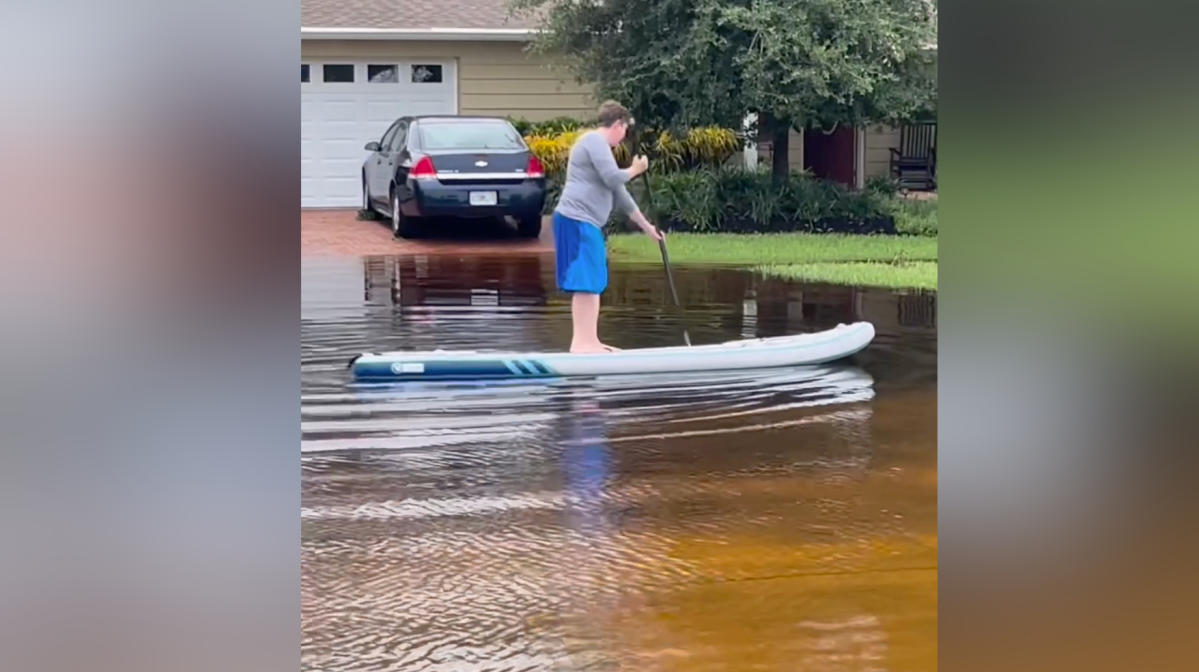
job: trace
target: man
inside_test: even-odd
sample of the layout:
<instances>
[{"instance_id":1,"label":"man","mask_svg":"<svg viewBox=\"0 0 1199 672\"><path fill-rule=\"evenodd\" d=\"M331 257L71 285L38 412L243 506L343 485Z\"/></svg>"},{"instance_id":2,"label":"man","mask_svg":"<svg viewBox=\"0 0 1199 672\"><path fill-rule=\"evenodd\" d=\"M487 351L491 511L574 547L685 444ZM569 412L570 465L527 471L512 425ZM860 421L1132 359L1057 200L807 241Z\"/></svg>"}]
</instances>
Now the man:
<instances>
[{"instance_id":1,"label":"man","mask_svg":"<svg viewBox=\"0 0 1199 672\"><path fill-rule=\"evenodd\" d=\"M616 350L600 341L597 334L601 295L608 283L606 252L602 228L608 220L614 204L655 241L662 241L662 234L645 218L624 184L648 169L648 159L644 156L636 156L628 169L620 169L611 150L623 141L632 119L628 110L616 101L607 101L599 107L599 126L580 135L570 152L563 191L553 214L557 284L562 291L572 294L573 333L570 353L601 353Z\"/></svg>"}]
</instances>

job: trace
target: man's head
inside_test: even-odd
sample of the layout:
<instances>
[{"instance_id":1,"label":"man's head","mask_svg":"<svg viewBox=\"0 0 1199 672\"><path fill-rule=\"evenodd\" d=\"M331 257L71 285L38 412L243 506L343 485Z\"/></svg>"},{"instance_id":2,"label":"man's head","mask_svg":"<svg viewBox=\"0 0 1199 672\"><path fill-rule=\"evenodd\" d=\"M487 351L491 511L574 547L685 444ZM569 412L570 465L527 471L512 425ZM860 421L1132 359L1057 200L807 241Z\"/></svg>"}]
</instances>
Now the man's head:
<instances>
[{"instance_id":1,"label":"man's head","mask_svg":"<svg viewBox=\"0 0 1199 672\"><path fill-rule=\"evenodd\" d=\"M627 108L615 101L609 100L601 104L598 111L599 127L605 131L609 145L614 147L622 142L629 126L633 124L633 119Z\"/></svg>"}]
</instances>

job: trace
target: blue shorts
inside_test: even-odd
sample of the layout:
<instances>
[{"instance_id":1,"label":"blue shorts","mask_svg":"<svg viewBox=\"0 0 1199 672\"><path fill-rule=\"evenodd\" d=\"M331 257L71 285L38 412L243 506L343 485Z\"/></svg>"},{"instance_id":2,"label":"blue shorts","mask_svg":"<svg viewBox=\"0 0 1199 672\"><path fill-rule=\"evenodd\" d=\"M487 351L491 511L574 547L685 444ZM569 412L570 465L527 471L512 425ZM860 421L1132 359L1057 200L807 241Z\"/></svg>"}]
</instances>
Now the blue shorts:
<instances>
[{"instance_id":1,"label":"blue shorts","mask_svg":"<svg viewBox=\"0 0 1199 672\"><path fill-rule=\"evenodd\" d=\"M556 257L556 277L558 288L564 292L602 294L608 283L608 274L605 245L602 230L592 224L564 216L555 211L552 218Z\"/></svg>"}]
</instances>

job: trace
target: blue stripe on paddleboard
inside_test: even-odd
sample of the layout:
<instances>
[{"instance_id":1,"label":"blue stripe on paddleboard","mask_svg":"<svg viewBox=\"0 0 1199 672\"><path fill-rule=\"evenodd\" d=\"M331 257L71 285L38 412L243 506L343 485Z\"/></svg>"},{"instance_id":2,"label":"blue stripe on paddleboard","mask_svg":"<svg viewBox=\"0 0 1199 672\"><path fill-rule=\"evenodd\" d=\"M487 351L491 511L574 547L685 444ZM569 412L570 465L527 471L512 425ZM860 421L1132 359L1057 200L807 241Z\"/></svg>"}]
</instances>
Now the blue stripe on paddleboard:
<instances>
[{"instance_id":1,"label":"blue stripe on paddleboard","mask_svg":"<svg viewBox=\"0 0 1199 672\"><path fill-rule=\"evenodd\" d=\"M508 360L504 360L504 363L509 370L510 370L512 374L517 375L521 375L522 373L515 365L512 361Z\"/></svg>"},{"instance_id":2,"label":"blue stripe on paddleboard","mask_svg":"<svg viewBox=\"0 0 1199 672\"><path fill-rule=\"evenodd\" d=\"M441 360L419 362L424 364L423 372L419 373L398 372L392 369L393 362L380 362L356 363L353 372L356 377L368 379L407 380L431 380L449 378L511 378L515 377L510 367L501 360L472 361L468 360Z\"/></svg>"}]
</instances>

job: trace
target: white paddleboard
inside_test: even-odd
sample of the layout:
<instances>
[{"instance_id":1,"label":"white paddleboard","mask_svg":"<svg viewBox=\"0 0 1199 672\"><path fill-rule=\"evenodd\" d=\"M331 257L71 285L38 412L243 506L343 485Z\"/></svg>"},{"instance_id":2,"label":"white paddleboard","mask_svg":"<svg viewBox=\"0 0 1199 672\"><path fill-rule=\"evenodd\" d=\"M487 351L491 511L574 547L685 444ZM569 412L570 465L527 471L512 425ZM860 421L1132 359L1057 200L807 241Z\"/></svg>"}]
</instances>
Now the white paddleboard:
<instances>
[{"instance_id":1,"label":"white paddleboard","mask_svg":"<svg viewBox=\"0 0 1199 672\"><path fill-rule=\"evenodd\" d=\"M815 333L728 342L710 345L645 348L597 354L576 354L556 352L402 351L361 354L350 363L355 379L368 382L450 380L523 379L733 370L818 364L844 358L866 348L876 333L870 322L858 322Z\"/></svg>"}]
</instances>

